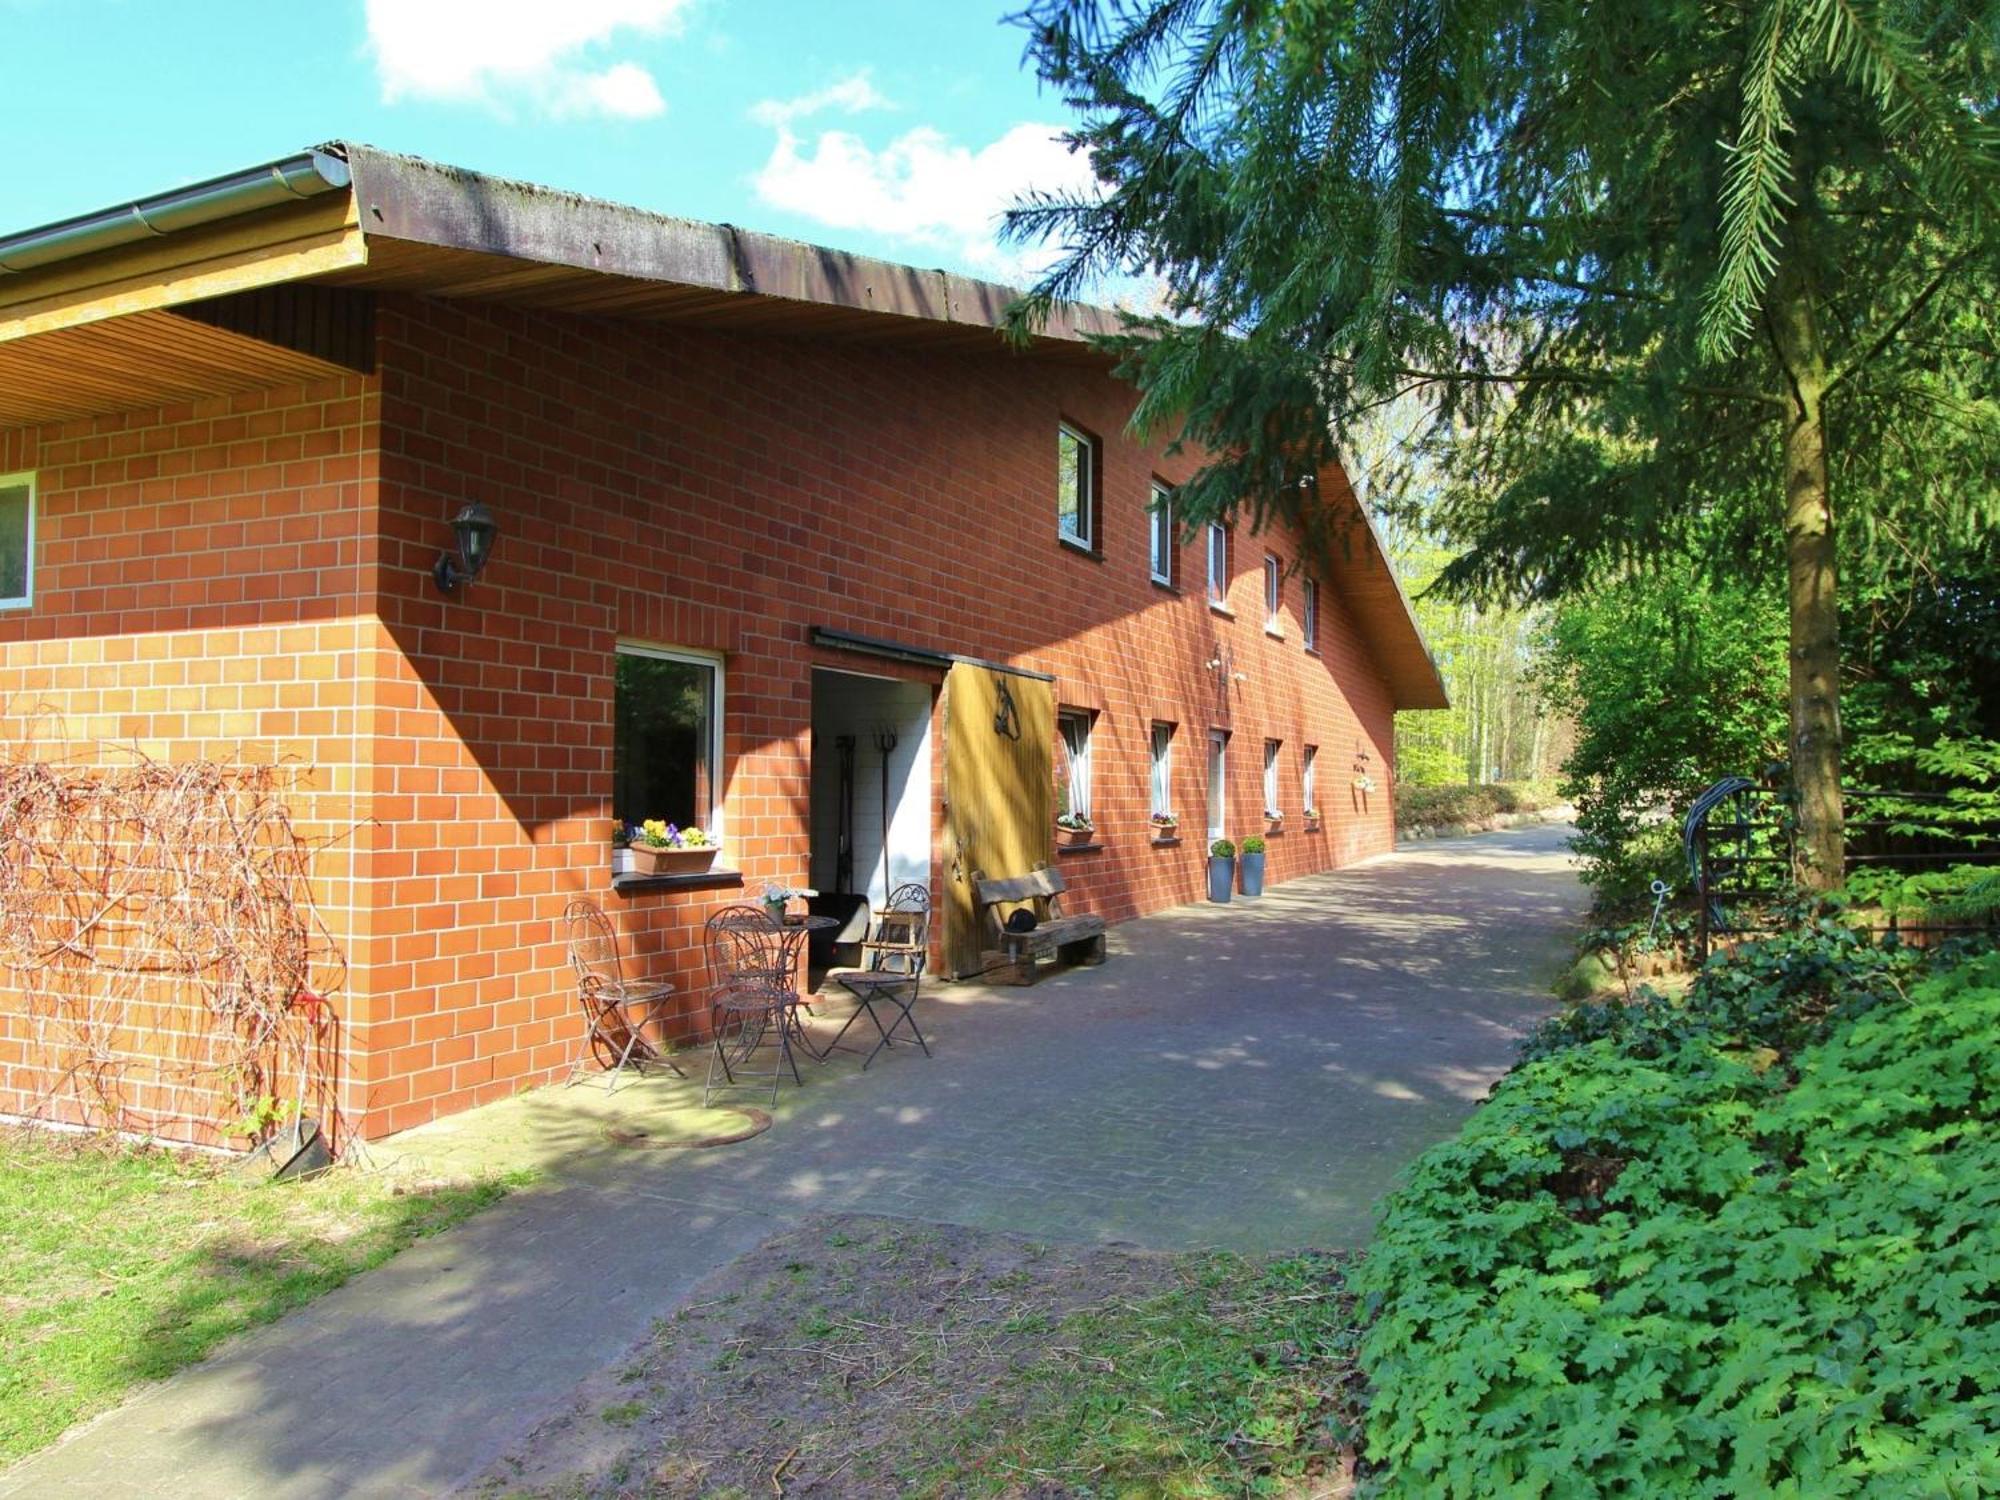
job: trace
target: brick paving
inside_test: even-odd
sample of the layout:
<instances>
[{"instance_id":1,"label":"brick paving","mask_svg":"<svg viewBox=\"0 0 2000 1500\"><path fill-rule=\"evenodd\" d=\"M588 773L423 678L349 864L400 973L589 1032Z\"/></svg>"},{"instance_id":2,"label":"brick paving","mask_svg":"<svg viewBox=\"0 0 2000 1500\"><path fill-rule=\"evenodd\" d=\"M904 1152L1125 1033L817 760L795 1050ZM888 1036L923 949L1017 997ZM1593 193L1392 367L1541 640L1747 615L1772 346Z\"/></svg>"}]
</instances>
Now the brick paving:
<instances>
[{"instance_id":1,"label":"brick paving","mask_svg":"<svg viewBox=\"0 0 2000 1500\"><path fill-rule=\"evenodd\" d=\"M434 1165L514 1160L530 1127L566 1144L532 1189L227 1349L0 1476L0 1496L297 1497L447 1492L556 1405L577 1381L616 1358L692 1285L783 1223L815 1211L860 1211L1004 1229L1057 1239L1256 1251L1365 1243L1372 1205L1416 1153L1451 1131L1510 1062L1515 1039L1540 1014L1582 904L1556 828L1521 831L1425 844L1353 869L1287 882L1256 903L1181 908L1113 929L1110 962L1018 991L939 986L920 1012L937 1057L887 1053L866 1073L842 1059L783 1096L773 1130L746 1144L700 1154L623 1150L605 1144L586 1091L543 1095L433 1134ZM549 1131L550 1112L568 1109L573 1128Z\"/></svg>"}]
</instances>

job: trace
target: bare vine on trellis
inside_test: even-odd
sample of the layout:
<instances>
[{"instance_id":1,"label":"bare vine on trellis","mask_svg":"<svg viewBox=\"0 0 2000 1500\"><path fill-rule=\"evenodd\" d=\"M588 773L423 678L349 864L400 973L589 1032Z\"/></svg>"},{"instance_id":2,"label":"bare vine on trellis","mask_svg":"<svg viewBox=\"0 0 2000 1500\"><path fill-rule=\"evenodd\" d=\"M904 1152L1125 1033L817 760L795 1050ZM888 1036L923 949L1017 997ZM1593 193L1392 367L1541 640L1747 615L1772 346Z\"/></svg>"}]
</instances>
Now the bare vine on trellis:
<instances>
[{"instance_id":1,"label":"bare vine on trellis","mask_svg":"<svg viewBox=\"0 0 2000 1500\"><path fill-rule=\"evenodd\" d=\"M25 997L41 1084L38 1113L67 1097L86 1121L111 1128L184 1135L190 1125L225 1135L260 1135L303 1110L333 1125L340 1036L334 1003L345 978L345 958L321 916L310 877L322 843L298 833L286 802L297 769L205 760L167 765L133 751L128 765L0 761L0 962Z\"/></svg>"}]
</instances>

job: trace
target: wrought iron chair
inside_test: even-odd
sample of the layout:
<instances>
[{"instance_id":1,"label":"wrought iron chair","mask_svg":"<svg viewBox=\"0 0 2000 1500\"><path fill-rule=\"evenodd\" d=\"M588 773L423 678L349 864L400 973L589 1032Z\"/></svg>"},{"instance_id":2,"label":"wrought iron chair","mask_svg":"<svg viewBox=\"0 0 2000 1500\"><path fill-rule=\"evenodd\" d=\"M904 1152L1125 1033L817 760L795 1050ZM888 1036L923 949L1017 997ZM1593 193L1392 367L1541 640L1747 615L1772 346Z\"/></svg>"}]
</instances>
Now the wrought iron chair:
<instances>
[{"instance_id":1,"label":"wrought iron chair","mask_svg":"<svg viewBox=\"0 0 2000 1500\"><path fill-rule=\"evenodd\" d=\"M931 1054L913 1016L927 957L931 904L928 887L913 881L892 891L887 905L876 913L873 935L863 943L863 963L859 968L835 969L827 975L856 997L856 1007L827 1048L837 1047L855 1021L865 1014L878 1032L879 1040L863 1061L863 1071L884 1048L894 1046L898 1032L906 1028L928 1058ZM896 1014L885 1028L876 1008L885 1006Z\"/></svg>"},{"instance_id":2,"label":"wrought iron chair","mask_svg":"<svg viewBox=\"0 0 2000 1500\"><path fill-rule=\"evenodd\" d=\"M568 1083L573 1084L583 1076L587 1063L594 1057L606 1068L607 1092L614 1092L626 1066L635 1065L642 1074L647 1062L662 1062L678 1076L688 1076L643 1032L649 1023L662 1028L665 1008L677 990L666 981L632 981L625 978L615 932L604 912L591 901L580 899L568 903L564 916L569 958L577 977L579 997L587 1023Z\"/></svg>"},{"instance_id":3,"label":"wrought iron chair","mask_svg":"<svg viewBox=\"0 0 2000 1500\"><path fill-rule=\"evenodd\" d=\"M774 1039L770 1100L775 1104L782 1075L789 1068L796 1084L803 1084L793 1056L790 1011L797 998L790 985L790 953L784 929L761 908L742 904L723 907L710 918L705 929L705 950L711 994L711 1050L704 1092L705 1106L717 1089L715 1073L720 1068L727 1088L742 1087L737 1075L760 1082L764 1074L748 1072L744 1066L767 1035Z\"/></svg>"}]
</instances>

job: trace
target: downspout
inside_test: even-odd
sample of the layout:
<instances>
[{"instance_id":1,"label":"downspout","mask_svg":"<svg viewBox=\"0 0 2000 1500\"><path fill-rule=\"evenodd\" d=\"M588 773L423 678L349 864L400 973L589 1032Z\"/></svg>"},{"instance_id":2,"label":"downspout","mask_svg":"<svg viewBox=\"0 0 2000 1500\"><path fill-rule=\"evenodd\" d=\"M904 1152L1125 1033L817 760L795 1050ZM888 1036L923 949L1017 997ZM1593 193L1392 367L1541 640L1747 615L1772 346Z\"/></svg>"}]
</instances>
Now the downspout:
<instances>
[{"instance_id":1,"label":"downspout","mask_svg":"<svg viewBox=\"0 0 2000 1500\"><path fill-rule=\"evenodd\" d=\"M328 146L135 201L121 208L108 209L0 238L0 276L31 271L51 264L348 187L352 178L347 163Z\"/></svg>"}]
</instances>

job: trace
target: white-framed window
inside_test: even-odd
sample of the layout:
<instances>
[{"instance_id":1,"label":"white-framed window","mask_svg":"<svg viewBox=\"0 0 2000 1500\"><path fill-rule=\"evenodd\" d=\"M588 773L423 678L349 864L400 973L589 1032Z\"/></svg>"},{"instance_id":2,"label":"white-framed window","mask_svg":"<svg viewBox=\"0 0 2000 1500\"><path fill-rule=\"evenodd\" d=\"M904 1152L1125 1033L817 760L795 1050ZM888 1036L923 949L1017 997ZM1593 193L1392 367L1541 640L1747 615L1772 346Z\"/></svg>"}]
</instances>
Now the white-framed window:
<instances>
[{"instance_id":1,"label":"white-framed window","mask_svg":"<svg viewBox=\"0 0 2000 1500\"><path fill-rule=\"evenodd\" d=\"M1172 816L1174 812L1172 790L1172 749L1175 726L1171 723L1155 722L1151 725L1150 754L1150 812L1156 816Z\"/></svg>"},{"instance_id":2,"label":"white-framed window","mask_svg":"<svg viewBox=\"0 0 2000 1500\"><path fill-rule=\"evenodd\" d=\"M1064 773L1060 786L1064 793L1064 805L1057 810L1088 820L1092 819L1092 778L1091 751L1093 716L1089 711L1064 709L1058 712L1058 727L1064 753Z\"/></svg>"},{"instance_id":3,"label":"white-framed window","mask_svg":"<svg viewBox=\"0 0 2000 1500\"><path fill-rule=\"evenodd\" d=\"M1281 617L1283 564L1277 556L1267 554L1264 560L1265 627L1268 634L1282 635L1282 622Z\"/></svg>"},{"instance_id":4,"label":"white-framed window","mask_svg":"<svg viewBox=\"0 0 2000 1500\"><path fill-rule=\"evenodd\" d=\"M1316 580L1309 577L1302 580L1301 618L1303 648L1309 651L1317 650L1318 586Z\"/></svg>"},{"instance_id":5,"label":"white-framed window","mask_svg":"<svg viewBox=\"0 0 2000 1500\"><path fill-rule=\"evenodd\" d=\"M36 482L34 473L0 475L0 609L26 608L32 606L36 507Z\"/></svg>"},{"instance_id":6,"label":"white-framed window","mask_svg":"<svg viewBox=\"0 0 2000 1500\"><path fill-rule=\"evenodd\" d=\"M1224 837L1227 824L1227 732L1212 729L1209 734L1208 797L1208 835L1211 841Z\"/></svg>"},{"instance_id":7,"label":"white-framed window","mask_svg":"<svg viewBox=\"0 0 2000 1500\"><path fill-rule=\"evenodd\" d=\"M1316 786L1316 769L1317 747L1309 744L1302 747L1301 777L1302 807L1309 813L1317 813Z\"/></svg>"},{"instance_id":8,"label":"white-framed window","mask_svg":"<svg viewBox=\"0 0 2000 1500\"><path fill-rule=\"evenodd\" d=\"M1096 472L1094 439L1067 424L1060 424L1059 429L1058 518L1059 540L1087 551L1095 548Z\"/></svg>"},{"instance_id":9,"label":"white-framed window","mask_svg":"<svg viewBox=\"0 0 2000 1500\"><path fill-rule=\"evenodd\" d=\"M1154 582L1169 586L1174 584L1176 551L1171 487L1156 481L1152 486L1149 513L1150 559L1150 577Z\"/></svg>"},{"instance_id":10,"label":"white-framed window","mask_svg":"<svg viewBox=\"0 0 2000 1500\"><path fill-rule=\"evenodd\" d=\"M1282 811L1280 791L1280 770L1282 741L1268 739L1264 741L1263 790L1266 815L1272 817L1280 815Z\"/></svg>"},{"instance_id":11,"label":"white-framed window","mask_svg":"<svg viewBox=\"0 0 2000 1500\"><path fill-rule=\"evenodd\" d=\"M719 840L723 821L719 795L723 755L723 662L719 654L620 642L615 653L613 816L625 827L656 818L681 828L700 827Z\"/></svg>"},{"instance_id":12,"label":"white-framed window","mask_svg":"<svg viewBox=\"0 0 2000 1500\"><path fill-rule=\"evenodd\" d=\"M1208 599L1213 604L1222 605L1226 600L1229 578L1229 539L1226 527L1220 522L1209 522L1206 531L1207 580Z\"/></svg>"}]
</instances>

